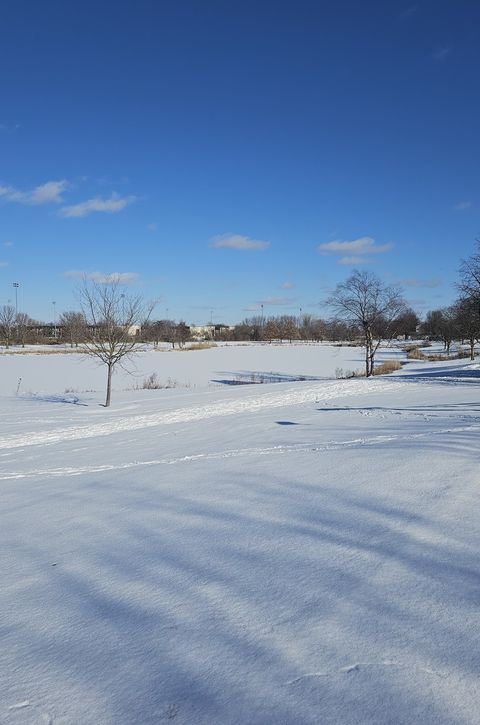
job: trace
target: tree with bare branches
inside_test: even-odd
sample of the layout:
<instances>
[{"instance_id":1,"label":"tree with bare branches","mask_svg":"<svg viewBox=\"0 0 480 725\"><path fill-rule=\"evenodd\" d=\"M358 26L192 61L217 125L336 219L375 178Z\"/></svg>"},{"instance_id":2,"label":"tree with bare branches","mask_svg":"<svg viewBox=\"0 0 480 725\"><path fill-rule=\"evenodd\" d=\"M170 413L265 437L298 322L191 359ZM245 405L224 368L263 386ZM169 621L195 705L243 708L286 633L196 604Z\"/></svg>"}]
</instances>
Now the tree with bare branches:
<instances>
[{"instance_id":1,"label":"tree with bare branches","mask_svg":"<svg viewBox=\"0 0 480 725\"><path fill-rule=\"evenodd\" d=\"M480 340L480 320L479 307L477 301L473 298L460 298L454 306L455 323L457 332L460 338L468 341L469 345L470 358L473 362L475 358L475 346Z\"/></svg>"},{"instance_id":2,"label":"tree with bare branches","mask_svg":"<svg viewBox=\"0 0 480 725\"><path fill-rule=\"evenodd\" d=\"M460 314L463 331L467 330L466 335L469 338L471 359L474 360L474 346L479 337L480 317L480 237L476 241L477 247L476 251L467 259L462 261L460 269L460 282L458 286L461 294Z\"/></svg>"},{"instance_id":3,"label":"tree with bare branches","mask_svg":"<svg viewBox=\"0 0 480 725\"><path fill-rule=\"evenodd\" d=\"M4 342L7 349L9 348L15 332L16 318L16 312L14 307L10 305L4 305L0 307L0 335Z\"/></svg>"},{"instance_id":4,"label":"tree with bare branches","mask_svg":"<svg viewBox=\"0 0 480 725\"><path fill-rule=\"evenodd\" d=\"M105 407L110 407L112 375L116 366L120 365L139 350L139 340L137 333L142 323L148 321L154 304L147 305L141 297L124 293L125 288L119 276L111 275L106 282L96 282L85 278L79 292L81 311L87 325L84 349L87 355L95 358L107 366L107 378Z\"/></svg>"},{"instance_id":5,"label":"tree with bare branches","mask_svg":"<svg viewBox=\"0 0 480 725\"><path fill-rule=\"evenodd\" d=\"M362 331L365 344L365 372L367 377L373 375L374 357L382 339L391 339L396 333L396 323L400 316L406 308L401 289L397 286L385 284L372 272L355 270L345 282L339 283L327 302L337 318L359 326Z\"/></svg>"},{"instance_id":6,"label":"tree with bare branches","mask_svg":"<svg viewBox=\"0 0 480 725\"><path fill-rule=\"evenodd\" d=\"M87 324L84 316L82 312L74 311L66 311L61 314L59 321L59 325L62 331L62 337L68 340L71 348L76 347L86 338L87 330Z\"/></svg>"},{"instance_id":7,"label":"tree with bare branches","mask_svg":"<svg viewBox=\"0 0 480 725\"><path fill-rule=\"evenodd\" d=\"M458 286L460 290L462 298L475 300L480 305L480 238L476 240L477 248L475 252L467 259L462 261L460 268L460 282Z\"/></svg>"}]
</instances>

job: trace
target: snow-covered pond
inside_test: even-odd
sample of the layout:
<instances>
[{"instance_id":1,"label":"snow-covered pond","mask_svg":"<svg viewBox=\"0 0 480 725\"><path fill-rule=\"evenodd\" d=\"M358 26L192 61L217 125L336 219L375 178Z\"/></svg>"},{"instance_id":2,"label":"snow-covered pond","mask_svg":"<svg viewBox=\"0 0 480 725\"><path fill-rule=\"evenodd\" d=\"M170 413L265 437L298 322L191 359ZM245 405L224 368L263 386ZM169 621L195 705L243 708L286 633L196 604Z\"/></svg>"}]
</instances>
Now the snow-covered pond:
<instances>
[{"instance_id":1,"label":"snow-covered pond","mask_svg":"<svg viewBox=\"0 0 480 725\"><path fill-rule=\"evenodd\" d=\"M144 379L154 372L161 383L181 388L203 388L220 385L256 382L272 382L330 378L335 378L340 372L359 371L363 369L363 348L320 344L285 344L228 345L199 350L147 350L136 355L123 367L117 366L112 386L118 391L141 387ZM52 393L102 391L105 384L105 369L94 360L68 351L63 354L58 352L47 354L0 354L0 394L15 394L20 382L19 391L25 393ZM398 357L399 351L395 349L379 351L378 360Z\"/></svg>"}]
</instances>

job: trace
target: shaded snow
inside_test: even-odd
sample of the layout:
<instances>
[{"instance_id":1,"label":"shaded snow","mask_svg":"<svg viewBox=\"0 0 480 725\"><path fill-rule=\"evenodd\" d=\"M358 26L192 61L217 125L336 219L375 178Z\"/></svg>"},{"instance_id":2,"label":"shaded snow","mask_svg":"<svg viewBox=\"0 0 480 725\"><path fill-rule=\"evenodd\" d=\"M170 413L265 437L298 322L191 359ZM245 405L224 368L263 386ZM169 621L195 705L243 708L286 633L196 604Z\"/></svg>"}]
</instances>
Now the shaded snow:
<instances>
[{"instance_id":1,"label":"shaded snow","mask_svg":"<svg viewBox=\"0 0 480 725\"><path fill-rule=\"evenodd\" d=\"M76 406L58 402L62 391L50 388L51 399L5 396L0 399L1 571L0 723L28 725L36 723L122 725L134 723L230 724L365 723L425 724L478 723L479 613L479 500L478 473L480 413L478 366L449 363L407 366L399 375L369 380L304 382L194 390L118 392L111 411L98 406L102 394L82 394ZM289 367L279 350L277 370Z\"/></svg>"}]
</instances>

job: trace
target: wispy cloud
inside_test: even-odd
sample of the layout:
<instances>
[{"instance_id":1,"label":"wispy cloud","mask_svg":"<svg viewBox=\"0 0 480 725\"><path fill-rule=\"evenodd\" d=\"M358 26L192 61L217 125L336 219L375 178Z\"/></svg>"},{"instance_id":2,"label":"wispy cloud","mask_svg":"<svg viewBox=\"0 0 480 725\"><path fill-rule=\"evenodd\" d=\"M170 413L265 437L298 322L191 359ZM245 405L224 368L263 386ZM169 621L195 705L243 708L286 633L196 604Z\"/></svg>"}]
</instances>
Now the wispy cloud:
<instances>
[{"instance_id":1,"label":"wispy cloud","mask_svg":"<svg viewBox=\"0 0 480 725\"><path fill-rule=\"evenodd\" d=\"M10 240L7 240L3 242L3 246L5 247L9 247L13 246L14 243Z\"/></svg>"},{"instance_id":2,"label":"wispy cloud","mask_svg":"<svg viewBox=\"0 0 480 725\"><path fill-rule=\"evenodd\" d=\"M63 202L62 194L68 188L68 182L65 180L49 181L36 187L29 191L22 191L10 186L0 186L0 198L5 201L29 205L40 205L53 203L57 204Z\"/></svg>"},{"instance_id":3,"label":"wispy cloud","mask_svg":"<svg viewBox=\"0 0 480 725\"><path fill-rule=\"evenodd\" d=\"M251 312L260 311L261 309L260 305L258 304L252 304L245 306L243 309L243 311L247 312Z\"/></svg>"},{"instance_id":4,"label":"wispy cloud","mask_svg":"<svg viewBox=\"0 0 480 725\"><path fill-rule=\"evenodd\" d=\"M287 297L276 296L272 296L262 300L258 300L257 305L262 305L267 306L271 305L276 306L282 306L290 304L295 301L293 298Z\"/></svg>"},{"instance_id":5,"label":"wispy cloud","mask_svg":"<svg viewBox=\"0 0 480 725\"><path fill-rule=\"evenodd\" d=\"M58 213L59 216L69 218L77 218L84 217L96 212L105 213L117 213L121 211L127 206L135 201L136 196L121 197L113 193L110 198L104 199L100 197L96 197L77 204L62 207Z\"/></svg>"},{"instance_id":6,"label":"wispy cloud","mask_svg":"<svg viewBox=\"0 0 480 725\"><path fill-rule=\"evenodd\" d=\"M280 288L285 289L291 289L294 287L294 283L293 283L289 281L284 281L280 286Z\"/></svg>"},{"instance_id":7,"label":"wispy cloud","mask_svg":"<svg viewBox=\"0 0 480 725\"><path fill-rule=\"evenodd\" d=\"M210 241L209 246L213 248L226 248L240 250L262 250L267 248L271 245L269 241L252 239L252 238L238 234L226 233L226 234L215 236Z\"/></svg>"},{"instance_id":8,"label":"wispy cloud","mask_svg":"<svg viewBox=\"0 0 480 725\"><path fill-rule=\"evenodd\" d=\"M444 46L438 48L432 52L431 56L434 62L438 62L437 63L445 61L448 56L452 50L452 47Z\"/></svg>"},{"instance_id":9,"label":"wispy cloud","mask_svg":"<svg viewBox=\"0 0 480 725\"><path fill-rule=\"evenodd\" d=\"M5 261L0 261L0 268L2 268L8 266L9 263Z\"/></svg>"},{"instance_id":10,"label":"wispy cloud","mask_svg":"<svg viewBox=\"0 0 480 725\"><path fill-rule=\"evenodd\" d=\"M366 261L365 257L357 256L345 256L338 259L338 264L348 266L362 265Z\"/></svg>"},{"instance_id":11,"label":"wispy cloud","mask_svg":"<svg viewBox=\"0 0 480 725\"><path fill-rule=\"evenodd\" d=\"M388 252L393 248L393 244L389 243L381 245L376 244L375 240L370 237L366 236L352 240L336 240L318 245L317 249L320 254L325 255L339 255L338 264L347 265L357 265L368 261L364 258L369 255L380 254Z\"/></svg>"},{"instance_id":12,"label":"wispy cloud","mask_svg":"<svg viewBox=\"0 0 480 725\"><path fill-rule=\"evenodd\" d=\"M453 207L455 211L461 211L469 209L472 205L470 201L464 200L465 201L461 201L454 205L454 207Z\"/></svg>"},{"instance_id":13,"label":"wispy cloud","mask_svg":"<svg viewBox=\"0 0 480 725\"><path fill-rule=\"evenodd\" d=\"M0 133L13 133L17 131L20 127L20 125L18 124L0 123Z\"/></svg>"},{"instance_id":14,"label":"wispy cloud","mask_svg":"<svg viewBox=\"0 0 480 725\"><path fill-rule=\"evenodd\" d=\"M404 278L399 280L399 284L407 287L420 288L436 288L442 286L443 282L440 278L423 279L412 277L414 278Z\"/></svg>"},{"instance_id":15,"label":"wispy cloud","mask_svg":"<svg viewBox=\"0 0 480 725\"><path fill-rule=\"evenodd\" d=\"M151 232L153 232L157 231L158 225L155 223L151 223L147 224L147 230Z\"/></svg>"},{"instance_id":16,"label":"wispy cloud","mask_svg":"<svg viewBox=\"0 0 480 725\"><path fill-rule=\"evenodd\" d=\"M63 273L66 278L81 279L86 279L101 284L111 284L115 283L124 284L131 284L137 281L139 276L137 273L131 272L114 272L106 274L98 271L90 272L79 270L70 270Z\"/></svg>"},{"instance_id":17,"label":"wispy cloud","mask_svg":"<svg viewBox=\"0 0 480 725\"><path fill-rule=\"evenodd\" d=\"M408 7L399 14L399 18L402 19L406 19L411 17L417 13L418 9L418 5L413 5Z\"/></svg>"}]
</instances>

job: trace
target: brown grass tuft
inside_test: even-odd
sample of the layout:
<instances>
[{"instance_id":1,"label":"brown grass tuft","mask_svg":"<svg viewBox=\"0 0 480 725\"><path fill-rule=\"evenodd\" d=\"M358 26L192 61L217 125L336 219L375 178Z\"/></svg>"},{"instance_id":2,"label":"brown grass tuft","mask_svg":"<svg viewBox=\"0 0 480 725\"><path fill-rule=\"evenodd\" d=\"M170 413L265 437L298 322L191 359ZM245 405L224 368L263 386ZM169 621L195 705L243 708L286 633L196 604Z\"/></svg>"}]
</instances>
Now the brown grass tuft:
<instances>
[{"instance_id":1,"label":"brown grass tuft","mask_svg":"<svg viewBox=\"0 0 480 725\"><path fill-rule=\"evenodd\" d=\"M382 375L389 374L398 370L402 367L401 363L397 360L387 360L374 368L373 373L375 375Z\"/></svg>"}]
</instances>

